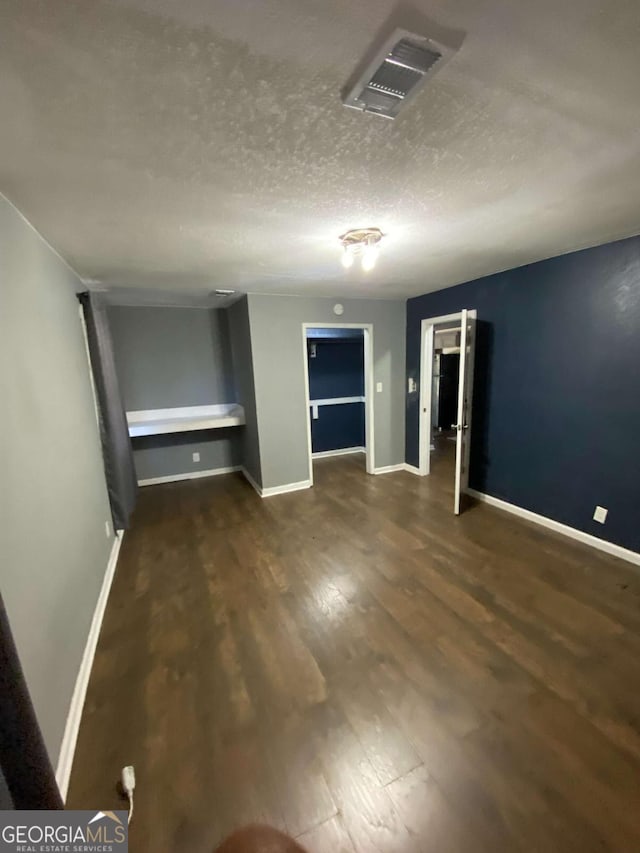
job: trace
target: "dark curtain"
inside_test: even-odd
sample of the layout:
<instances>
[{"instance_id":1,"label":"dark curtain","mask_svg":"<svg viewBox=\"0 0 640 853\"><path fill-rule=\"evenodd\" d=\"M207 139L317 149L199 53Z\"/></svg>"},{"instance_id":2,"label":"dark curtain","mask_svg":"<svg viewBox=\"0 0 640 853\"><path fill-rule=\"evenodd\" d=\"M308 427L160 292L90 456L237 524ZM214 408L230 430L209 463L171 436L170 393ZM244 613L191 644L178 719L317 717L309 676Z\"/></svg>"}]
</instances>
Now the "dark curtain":
<instances>
[{"instance_id":1,"label":"dark curtain","mask_svg":"<svg viewBox=\"0 0 640 853\"><path fill-rule=\"evenodd\" d=\"M3 602L0 595L0 766L4 780L3 794L9 793L14 809L62 809L63 805L26 684ZM6 801L2 807L9 807Z\"/></svg>"},{"instance_id":2,"label":"dark curtain","mask_svg":"<svg viewBox=\"0 0 640 853\"><path fill-rule=\"evenodd\" d=\"M100 431L107 486L115 529L128 529L130 516L135 506L137 487L132 449L125 412L120 393L107 314L107 309L100 294L87 292L80 296L87 332L88 344L99 410Z\"/></svg>"}]
</instances>

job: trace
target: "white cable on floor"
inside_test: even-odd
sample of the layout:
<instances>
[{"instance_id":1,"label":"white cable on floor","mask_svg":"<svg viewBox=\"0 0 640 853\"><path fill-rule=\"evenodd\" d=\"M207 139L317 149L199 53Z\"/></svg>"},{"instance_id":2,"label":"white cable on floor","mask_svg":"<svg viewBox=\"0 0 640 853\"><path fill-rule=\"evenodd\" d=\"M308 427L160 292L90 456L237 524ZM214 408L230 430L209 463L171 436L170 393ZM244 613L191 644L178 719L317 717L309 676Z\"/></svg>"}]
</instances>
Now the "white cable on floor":
<instances>
[{"instance_id":1,"label":"white cable on floor","mask_svg":"<svg viewBox=\"0 0 640 853\"><path fill-rule=\"evenodd\" d=\"M134 799L133 794L135 787L135 774L133 766L127 766L122 769L121 780L123 789L128 799L129 803L128 824L130 824L133 816L134 808Z\"/></svg>"}]
</instances>

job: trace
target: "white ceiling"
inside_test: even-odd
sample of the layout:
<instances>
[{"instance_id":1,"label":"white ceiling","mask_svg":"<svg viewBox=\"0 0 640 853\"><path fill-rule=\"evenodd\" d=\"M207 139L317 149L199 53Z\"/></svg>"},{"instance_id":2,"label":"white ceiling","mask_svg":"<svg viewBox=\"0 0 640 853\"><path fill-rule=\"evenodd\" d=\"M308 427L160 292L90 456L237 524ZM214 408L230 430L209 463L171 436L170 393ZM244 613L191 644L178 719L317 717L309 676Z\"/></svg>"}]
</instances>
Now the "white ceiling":
<instances>
[{"instance_id":1,"label":"white ceiling","mask_svg":"<svg viewBox=\"0 0 640 853\"><path fill-rule=\"evenodd\" d=\"M82 276L105 285L205 293L218 286L265 292L393 297L417 294L546 257L640 232L640 2L634 0L432 0L401 11L381 0L0 0L0 187ZM375 39L400 22L462 42L458 53L394 123L343 108L339 92ZM379 225L387 234L378 268L370 274L340 268L337 236L349 227Z\"/></svg>"}]
</instances>

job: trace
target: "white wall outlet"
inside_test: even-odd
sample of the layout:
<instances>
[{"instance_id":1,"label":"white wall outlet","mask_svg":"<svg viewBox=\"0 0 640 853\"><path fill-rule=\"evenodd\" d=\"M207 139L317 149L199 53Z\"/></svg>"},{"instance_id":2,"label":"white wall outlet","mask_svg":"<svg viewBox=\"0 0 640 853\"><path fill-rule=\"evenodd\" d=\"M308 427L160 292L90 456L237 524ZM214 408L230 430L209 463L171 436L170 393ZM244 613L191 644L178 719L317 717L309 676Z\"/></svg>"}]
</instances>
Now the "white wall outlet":
<instances>
[{"instance_id":1,"label":"white wall outlet","mask_svg":"<svg viewBox=\"0 0 640 853\"><path fill-rule=\"evenodd\" d=\"M408 393L415 393L417 389L417 385L416 381L413 377L409 377L408 380Z\"/></svg>"},{"instance_id":2,"label":"white wall outlet","mask_svg":"<svg viewBox=\"0 0 640 853\"><path fill-rule=\"evenodd\" d=\"M110 538L111 534L111 525L108 519L105 522L105 530L106 538Z\"/></svg>"},{"instance_id":3,"label":"white wall outlet","mask_svg":"<svg viewBox=\"0 0 640 853\"><path fill-rule=\"evenodd\" d=\"M200 453L198 452L193 452L192 454L192 458L193 462L200 462Z\"/></svg>"},{"instance_id":4,"label":"white wall outlet","mask_svg":"<svg viewBox=\"0 0 640 853\"><path fill-rule=\"evenodd\" d=\"M596 506L593 516L594 520L602 524L604 524L606 520L608 512L608 509L600 506Z\"/></svg>"},{"instance_id":5,"label":"white wall outlet","mask_svg":"<svg viewBox=\"0 0 640 853\"><path fill-rule=\"evenodd\" d=\"M376 385L376 391L377 393L381 393L383 389L383 383L381 382L377 382Z\"/></svg>"}]
</instances>

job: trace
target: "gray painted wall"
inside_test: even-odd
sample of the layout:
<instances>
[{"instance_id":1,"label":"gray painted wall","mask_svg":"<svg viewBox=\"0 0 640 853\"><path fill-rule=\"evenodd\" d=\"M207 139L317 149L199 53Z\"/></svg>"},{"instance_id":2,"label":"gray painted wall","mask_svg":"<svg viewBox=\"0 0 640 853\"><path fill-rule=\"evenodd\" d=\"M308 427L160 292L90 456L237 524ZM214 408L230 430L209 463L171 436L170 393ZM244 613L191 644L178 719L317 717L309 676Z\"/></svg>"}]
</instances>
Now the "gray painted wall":
<instances>
[{"instance_id":1,"label":"gray painted wall","mask_svg":"<svg viewBox=\"0 0 640 853\"><path fill-rule=\"evenodd\" d=\"M244 406L246 425L240 432L241 449L241 463L258 485L262 485L262 479L260 461L260 449L256 407L251 335L249 317L248 300L246 296L229 307L228 316L235 382L238 392L238 402Z\"/></svg>"},{"instance_id":2,"label":"gray painted wall","mask_svg":"<svg viewBox=\"0 0 640 853\"><path fill-rule=\"evenodd\" d=\"M56 765L71 698L113 541L105 532L105 522L111 518L84 341L75 291L82 288L81 282L4 198L0 196L0 367L3 409L0 430L0 584L27 682L51 760Z\"/></svg>"},{"instance_id":3,"label":"gray painted wall","mask_svg":"<svg viewBox=\"0 0 640 853\"><path fill-rule=\"evenodd\" d=\"M109 310L109 320L113 338L116 364L125 406L128 411L204 405L237 401L233 372L231 344L226 310L171 307L126 307L112 306ZM241 438L237 429L135 438L133 442L136 472L139 480L210 470L238 465L241 454ZM198 462L193 461L193 452L201 454Z\"/></svg>"},{"instance_id":4,"label":"gray painted wall","mask_svg":"<svg viewBox=\"0 0 640 853\"><path fill-rule=\"evenodd\" d=\"M111 306L109 310L109 319L113 340L117 368L125 407L128 411L203 405L236 401L231 364L231 353L226 311L173 307L123 307Z\"/></svg>"},{"instance_id":5,"label":"gray painted wall","mask_svg":"<svg viewBox=\"0 0 640 853\"><path fill-rule=\"evenodd\" d=\"M338 318L332 311L337 299L262 295L250 294L248 299L262 476L262 486L266 488L308 480L307 414L305 399L302 323L313 323L318 326L336 322L373 324L374 356L374 382L383 382L383 392L374 394L375 464L377 468L404 462L405 399L405 305L404 301L370 300L339 300L344 307L344 314Z\"/></svg>"},{"instance_id":6,"label":"gray painted wall","mask_svg":"<svg viewBox=\"0 0 640 853\"><path fill-rule=\"evenodd\" d=\"M139 480L151 479L202 470L207 471L242 465L242 446L240 438L240 428L231 427L227 429L211 431L199 431L135 438L134 443L134 453L136 473ZM194 462L192 456L194 452L200 453L200 462Z\"/></svg>"}]
</instances>

